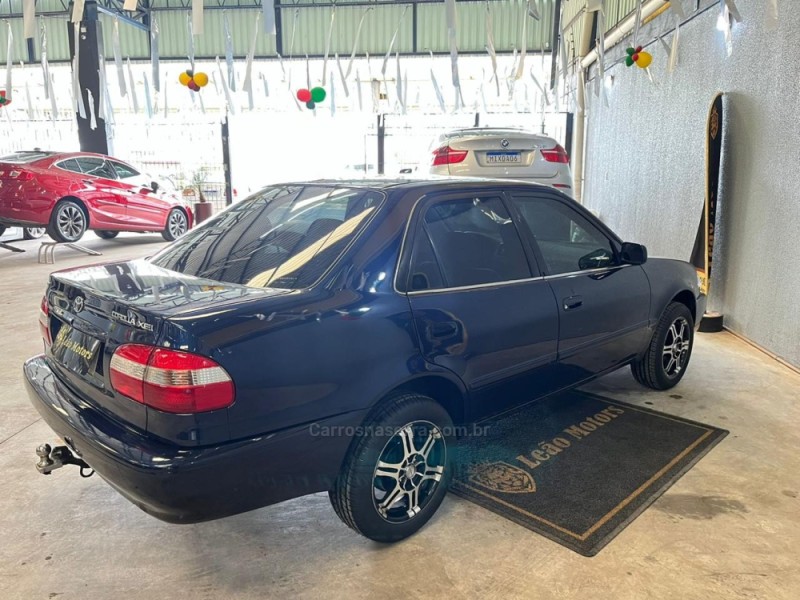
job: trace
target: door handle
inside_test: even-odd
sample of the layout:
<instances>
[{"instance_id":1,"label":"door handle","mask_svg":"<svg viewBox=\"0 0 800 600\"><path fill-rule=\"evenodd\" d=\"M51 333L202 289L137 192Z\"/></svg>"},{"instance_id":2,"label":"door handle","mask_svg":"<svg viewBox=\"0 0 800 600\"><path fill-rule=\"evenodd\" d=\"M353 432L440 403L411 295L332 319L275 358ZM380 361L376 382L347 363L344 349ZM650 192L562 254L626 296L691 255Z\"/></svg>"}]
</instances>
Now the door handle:
<instances>
[{"instance_id":1,"label":"door handle","mask_svg":"<svg viewBox=\"0 0 800 600\"><path fill-rule=\"evenodd\" d=\"M575 295L563 299L563 307L565 311L576 309L582 306L583 302L583 298L579 295Z\"/></svg>"},{"instance_id":2,"label":"door handle","mask_svg":"<svg viewBox=\"0 0 800 600\"><path fill-rule=\"evenodd\" d=\"M434 323L429 326L429 331L431 338L448 338L458 333L458 325L454 322L440 322L438 323Z\"/></svg>"}]
</instances>

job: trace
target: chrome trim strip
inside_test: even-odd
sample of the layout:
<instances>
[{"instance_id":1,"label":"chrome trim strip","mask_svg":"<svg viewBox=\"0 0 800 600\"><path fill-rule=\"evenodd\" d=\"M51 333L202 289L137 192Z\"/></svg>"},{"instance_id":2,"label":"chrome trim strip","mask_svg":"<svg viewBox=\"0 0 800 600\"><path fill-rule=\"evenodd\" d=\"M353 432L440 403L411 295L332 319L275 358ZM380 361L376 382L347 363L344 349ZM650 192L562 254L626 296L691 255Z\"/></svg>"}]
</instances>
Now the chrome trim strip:
<instances>
[{"instance_id":1,"label":"chrome trim strip","mask_svg":"<svg viewBox=\"0 0 800 600\"><path fill-rule=\"evenodd\" d=\"M546 280L551 280L581 275L594 274L599 274L605 272L609 272L613 270L633 266L629 264L619 264L621 265L616 265L605 267L575 271L571 272L548 275L543 278Z\"/></svg>"},{"instance_id":2,"label":"chrome trim strip","mask_svg":"<svg viewBox=\"0 0 800 600\"><path fill-rule=\"evenodd\" d=\"M417 290L406 292L407 296L417 296L427 294L432 294L473 290L476 289L483 289L493 287L504 287L510 285L537 281L546 279L545 277L539 276L530 278L492 282L488 283L454 287L443 288L428 290Z\"/></svg>"}]
</instances>

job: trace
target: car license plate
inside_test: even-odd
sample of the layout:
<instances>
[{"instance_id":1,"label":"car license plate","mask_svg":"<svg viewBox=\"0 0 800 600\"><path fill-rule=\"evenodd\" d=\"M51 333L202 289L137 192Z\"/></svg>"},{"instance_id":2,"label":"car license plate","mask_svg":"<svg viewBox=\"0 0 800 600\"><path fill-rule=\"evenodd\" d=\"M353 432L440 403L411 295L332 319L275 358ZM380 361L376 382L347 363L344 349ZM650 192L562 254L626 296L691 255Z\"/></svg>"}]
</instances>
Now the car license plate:
<instances>
[{"instance_id":1,"label":"car license plate","mask_svg":"<svg viewBox=\"0 0 800 600\"><path fill-rule=\"evenodd\" d=\"M517 164L521 162L521 152L487 152L486 157L488 164Z\"/></svg>"},{"instance_id":2,"label":"car license plate","mask_svg":"<svg viewBox=\"0 0 800 600\"><path fill-rule=\"evenodd\" d=\"M55 359L68 368L81 375L86 376L95 369L100 342L101 341L64 323L59 330L51 350Z\"/></svg>"}]
</instances>

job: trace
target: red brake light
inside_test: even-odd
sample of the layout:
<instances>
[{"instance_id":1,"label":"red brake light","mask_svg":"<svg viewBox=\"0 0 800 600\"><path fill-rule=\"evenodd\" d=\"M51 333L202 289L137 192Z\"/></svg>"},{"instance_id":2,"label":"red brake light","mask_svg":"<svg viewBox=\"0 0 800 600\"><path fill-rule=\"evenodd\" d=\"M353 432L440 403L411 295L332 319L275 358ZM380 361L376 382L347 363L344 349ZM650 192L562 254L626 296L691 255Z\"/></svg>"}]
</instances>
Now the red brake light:
<instances>
[{"instance_id":1,"label":"red brake light","mask_svg":"<svg viewBox=\"0 0 800 600\"><path fill-rule=\"evenodd\" d=\"M44 296L40 306L39 321L40 331L45 343L46 347L50 347L52 344L52 340L49 328L49 310L46 296Z\"/></svg>"},{"instance_id":2,"label":"red brake light","mask_svg":"<svg viewBox=\"0 0 800 600\"><path fill-rule=\"evenodd\" d=\"M433 152L433 159L432 166L460 163L465 159L468 153L466 150L462 151L454 150L448 146L439 148Z\"/></svg>"},{"instance_id":3,"label":"red brake light","mask_svg":"<svg viewBox=\"0 0 800 600\"><path fill-rule=\"evenodd\" d=\"M112 387L119 393L153 408L169 413L196 413L224 408L233 404L235 397L233 382L225 370L211 359L191 353L136 344L125 344L116 350L111 360L110 373Z\"/></svg>"},{"instance_id":4,"label":"red brake light","mask_svg":"<svg viewBox=\"0 0 800 600\"><path fill-rule=\"evenodd\" d=\"M548 149L541 149L541 153L546 161L549 162L561 163L565 164L569 163L569 156L563 147L558 144L554 148Z\"/></svg>"},{"instance_id":5,"label":"red brake light","mask_svg":"<svg viewBox=\"0 0 800 600\"><path fill-rule=\"evenodd\" d=\"M11 179L15 179L19 181L28 181L33 179L34 175L32 172L24 170L11 170L8 175Z\"/></svg>"}]
</instances>

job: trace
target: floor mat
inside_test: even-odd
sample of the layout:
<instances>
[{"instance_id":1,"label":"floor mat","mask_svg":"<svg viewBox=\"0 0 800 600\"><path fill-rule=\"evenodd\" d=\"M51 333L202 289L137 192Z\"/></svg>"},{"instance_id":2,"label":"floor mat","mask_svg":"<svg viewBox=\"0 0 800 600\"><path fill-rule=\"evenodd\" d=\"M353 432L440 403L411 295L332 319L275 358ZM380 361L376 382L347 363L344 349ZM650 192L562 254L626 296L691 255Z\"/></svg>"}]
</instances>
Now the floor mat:
<instances>
[{"instance_id":1,"label":"floor mat","mask_svg":"<svg viewBox=\"0 0 800 600\"><path fill-rule=\"evenodd\" d=\"M459 441L455 462L455 475L451 491L586 556L593 556L724 437L727 431L711 426L591 394L573 391L541 400L477 424Z\"/></svg>"}]
</instances>

